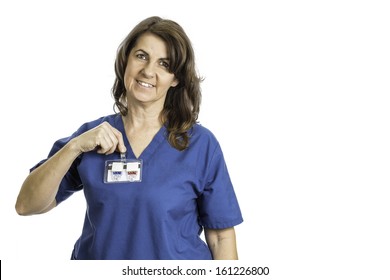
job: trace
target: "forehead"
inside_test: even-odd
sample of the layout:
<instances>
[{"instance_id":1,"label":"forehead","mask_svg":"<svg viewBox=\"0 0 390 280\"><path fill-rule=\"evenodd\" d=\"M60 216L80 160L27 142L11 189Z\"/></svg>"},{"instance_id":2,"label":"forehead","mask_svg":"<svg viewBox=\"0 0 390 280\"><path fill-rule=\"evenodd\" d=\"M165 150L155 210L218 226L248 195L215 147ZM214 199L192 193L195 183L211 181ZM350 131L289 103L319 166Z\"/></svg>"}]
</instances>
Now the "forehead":
<instances>
[{"instance_id":1,"label":"forehead","mask_svg":"<svg viewBox=\"0 0 390 280\"><path fill-rule=\"evenodd\" d=\"M142 50L146 52L150 55L152 55L162 57L167 57L167 45L165 41L163 39L156 35L151 33L143 33L138 39L133 49L133 51Z\"/></svg>"}]
</instances>

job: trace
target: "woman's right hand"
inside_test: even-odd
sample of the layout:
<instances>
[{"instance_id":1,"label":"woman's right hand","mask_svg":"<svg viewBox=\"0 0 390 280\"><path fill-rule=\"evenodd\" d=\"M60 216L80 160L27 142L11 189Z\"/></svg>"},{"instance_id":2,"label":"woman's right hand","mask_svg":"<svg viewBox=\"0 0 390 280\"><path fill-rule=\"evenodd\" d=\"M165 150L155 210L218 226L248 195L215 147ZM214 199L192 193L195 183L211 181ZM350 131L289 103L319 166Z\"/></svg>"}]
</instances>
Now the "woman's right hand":
<instances>
[{"instance_id":1,"label":"woman's right hand","mask_svg":"<svg viewBox=\"0 0 390 280\"><path fill-rule=\"evenodd\" d=\"M68 171L76 157L84 152L88 152L96 149L99 154L110 154L117 150L122 153L127 151L124 143L122 133L113 127L109 123L105 122L98 126L74 138L56 153L41 165L31 172L24 182L20 191L15 207L18 214L23 215L29 215L47 212L56 206L56 202L55 197L62 179Z\"/></svg>"},{"instance_id":2,"label":"woman's right hand","mask_svg":"<svg viewBox=\"0 0 390 280\"><path fill-rule=\"evenodd\" d=\"M104 122L96 127L90 130L85 132L77 137L73 139L73 143L74 147L80 154L82 153L91 151L96 149L97 153L107 155L117 151L122 153L126 152L126 146L125 148L123 137L121 132L115 128L111 126L108 122Z\"/></svg>"}]
</instances>

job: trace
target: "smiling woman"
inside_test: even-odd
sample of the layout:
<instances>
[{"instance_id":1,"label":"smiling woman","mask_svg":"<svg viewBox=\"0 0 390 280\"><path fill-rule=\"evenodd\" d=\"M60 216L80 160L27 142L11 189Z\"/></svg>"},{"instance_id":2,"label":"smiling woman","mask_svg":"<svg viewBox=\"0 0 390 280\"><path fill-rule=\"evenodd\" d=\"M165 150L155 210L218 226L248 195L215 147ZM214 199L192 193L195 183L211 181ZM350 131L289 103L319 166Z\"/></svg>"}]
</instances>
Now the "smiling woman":
<instances>
[{"instance_id":1,"label":"smiling woman","mask_svg":"<svg viewBox=\"0 0 390 280\"><path fill-rule=\"evenodd\" d=\"M83 189L87 204L85 221L80 238L76 241L71 259L238 259L234 227L243 221L237 199L227 169L221 148L217 140L209 130L197 123L201 96L200 85L201 80L196 73L194 54L190 42L183 29L175 22L157 17L152 17L144 20L134 28L119 47L115 64L116 77L113 89L115 104L119 112L84 124L69 137L58 140L50 151L48 158L38 163L23 183L16 204L16 210L21 216L48 212L76 192ZM206 242L199 237L204 229Z\"/></svg>"},{"instance_id":2,"label":"smiling woman","mask_svg":"<svg viewBox=\"0 0 390 280\"><path fill-rule=\"evenodd\" d=\"M160 112L160 108L163 107L166 96L169 88L177 86L178 81L173 73L169 72L169 59L167 58L167 50L165 42L157 36L150 33L146 33L139 38L135 46L130 53L124 77L124 81L126 90L126 98L129 105L127 106L128 110L135 109L141 104L138 103L148 103L148 105L140 105L143 106L147 106L151 103L155 104L155 108ZM130 108L128 106L132 104Z\"/></svg>"},{"instance_id":3,"label":"smiling woman","mask_svg":"<svg viewBox=\"0 0 390 280\"><path fill-rule=\"evenodd\" d=\"M165 65L168 73L174 74L176 85L168 89L162 112L159 115L161 123L165 123L169 132L168 139L172 146L180 150L187 148L189 143L188 131L197 120L199 112L201 100L201 91L200 86L201 78L197 75L195 65L195 55L189 39L185 32L180 25L173 21L169 20L162 20L157 17L151 17L141 22L131 31L118 48L117 56L115 66L116 78L113 89L113 93L115 100L115 104L123 116L126 116L128 111L127 92L125 81L125 73L127 69L127 65L132 58L131 51L140 59L151 60L150 55L140 47L135 47L136 44L140 44L143 37L154 37L155 41L159 41L160 55L153 58L158 59L159 64ZM156 45L151 45L147 48L156 48ZM145 66L150 67L150 62Z\"/></svg>"}]
</instances>

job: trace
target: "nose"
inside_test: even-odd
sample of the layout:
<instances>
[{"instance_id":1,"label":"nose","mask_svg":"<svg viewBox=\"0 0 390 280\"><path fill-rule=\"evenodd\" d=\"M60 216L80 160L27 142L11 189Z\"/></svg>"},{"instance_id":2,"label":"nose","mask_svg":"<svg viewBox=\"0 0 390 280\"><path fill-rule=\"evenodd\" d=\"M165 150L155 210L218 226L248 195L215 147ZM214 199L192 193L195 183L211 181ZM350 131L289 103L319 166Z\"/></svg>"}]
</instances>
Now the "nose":
<instances>
[{"instance_id":1,"label":"nose","mask_svg":"<svg viewBox=\"0 0 390 280\"><path fill-rule=\"evenodd\" d=\"M142 70L142 74L146 77L144 78L153 78L155 74L155 70L153 64L149 62L145 64Z\"/></svg>"}]
</instances>

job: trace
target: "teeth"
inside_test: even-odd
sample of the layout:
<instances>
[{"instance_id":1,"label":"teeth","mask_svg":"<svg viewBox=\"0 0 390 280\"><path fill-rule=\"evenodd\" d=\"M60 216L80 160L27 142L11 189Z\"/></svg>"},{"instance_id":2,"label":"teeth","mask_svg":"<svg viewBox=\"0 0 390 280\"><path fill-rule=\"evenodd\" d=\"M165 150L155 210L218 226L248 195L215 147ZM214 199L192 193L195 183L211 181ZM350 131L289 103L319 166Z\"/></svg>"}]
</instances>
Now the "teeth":
<instances>
[{"instance_id":1,"label":"teeth","mask_svg":"<svg viewBox=\"0 0 390 280\"><path fill-rule=\"evenodd\" d=\"M144 87L152 88L153 86L153 85L140 81L138 81L139 84Z\"/></svg>"}]
</instances>

